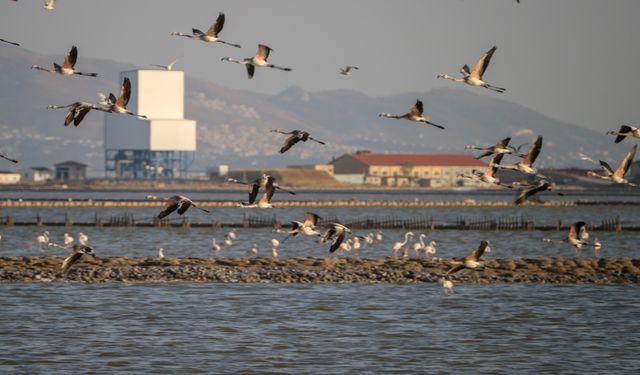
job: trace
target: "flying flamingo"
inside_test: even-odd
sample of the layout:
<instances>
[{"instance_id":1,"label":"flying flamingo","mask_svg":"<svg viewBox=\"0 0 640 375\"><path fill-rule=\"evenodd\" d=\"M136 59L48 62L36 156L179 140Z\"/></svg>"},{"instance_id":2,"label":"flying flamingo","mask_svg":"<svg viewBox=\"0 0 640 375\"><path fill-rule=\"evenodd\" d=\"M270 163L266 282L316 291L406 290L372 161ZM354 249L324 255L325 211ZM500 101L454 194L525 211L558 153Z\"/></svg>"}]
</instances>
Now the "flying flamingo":
<instances>
[{"instance_id":1,"label":"flying flamingo","mask_svg":"<svg viewBox=\"0 0 640 375\"><path fill-rule=\"evenodd\" d=\"M497 48L495 45L490 50L485 53L477 62L473 70L470 71L469 66L465 64L461 69L461 73L463 74L463 78L457 78L449 76L446 74L440 74L436 77L467 84L473 86L477 86L486 88L497 92L502 93L507 90L504 88L493 86L487 83L483 80L483 76L488 66L491 59Z\"/></svg>"},{"instance_id":2,"label":"flying flamingo","mask_svg":"<svg viewBox=\"0 0 640 375\"><path fill-rule=\"evenodd\" d=\"M444 127L440 125L430 122L429 118L423 115L423 103L418 99L415 105L411 108L410 112L403 115L395 115L388 113L384 112L378 115L381 117L396 119L403 119L411 121L420 122L431 125L440 129L444 129Z\"/></svg>"},{"instance_id":3,"label":"flying flamingo","mask_svg":"<svg viewBox=\"0 0 640 375\"><path fill-rule=\"evenodd\" d=\"M177 213L180 215L184 214L191 206L207 213L210 213L210 211L199 207L194 204L192 200L184 196L180 195L176 195L169 198L165 199L168 203L167 205L157 216L158 219L162 219L177 210Z\"/></svg>"},{"instance_id":4,"label":"flying flamingo","mask_svg":"<svg viewBox=\"0 0 640 375\"><path fill-rule=\"evenodd\" d=\"M459 271L465 268L475 269L483 266L483 263L479 261L484 253L490 251L489 241L483 240L479 246L474 250L470 252L467 256L462 259L457 259L457 264L447 271L446 275L448 275Z\"/></svg>"},{"instance_id":5,"label":"flying flamingo","mask_svg":"<svg viewBox=\"0 0 640 375\"><path fill-rule=\"evenodd\" d=\"M597 178L615 183L622 184L626 184L630 186L636 187L640 186L640 185L630 182L624 177L627 173L634 159L637 148L637 143L630 150L621 162L617 169L614 171L609 164L601 160L600 159L600 164L603 170L603 174L598 174L592 171L586 172L589 176Z\"/></svg>"},{"instance_id":6,"label":"flying flamingo","mask_svg":"<svg viewBox=\"0 0 640 375\"><path fill-rule=\"evenodd\" d=\"M360 69L356 66L347 66L344 68L340 68L340 74L345 75L349 75L351 74L351 70L356 70Z\"/></svg>"},{"instance_id":7,"label":"flying flamingo","mask_svg":"<svg viewBox=\"0 0 640 375\"><path fill-rule=\"evenodd\" d=\"M235 44L227 42L219 38L218 35L224 27L225 19L224 13L220 12L214 24L212 24L205 34L201 30L193 28L192 30L192 34L187 34L180 32L174 32L170 35L176 36L180 36L198 40L205 42L214 43L216 42L226 44L237 48L241 48L240 44Z\"/></svg>"},{"instance_id":8,"label":"flying flamingo","mask_svg":"<svg viewBox=\"0 0 640 375\"><path fill-rule=\"evenodd\" d=\"M274 129L269 131L287 135L291 135L285 140L284 144L280 150L280 153L284 153L289 150L292 146L301 141L306 142L307 140L311 140L320 144L324 145L325 142L316 139L310 136L309 132L302 130L293 130L289 132L286 132L279 129Z\"/></svg>"},{"instance_id":9,"label":"flying flamingo","mask_svg":"<svg viewBox=\"0 0 640 375\"><path fill-rule=\"evenodd\" d=\"M610 135L617 135L617 136L614 142L619 144L623 140L628 136L636 138L640 138L640 128L628 125L621 125L619 131L609 131L605 134Z\"/></svg>"},{"instance_id":10,"label":"flying flamingo","mask_svg":"<svg viewBox=\"0 0 640 375\"><path fill-rule=\"evenodd\" d=\"M44 71L52 73L57 73L63 75L79 75L86 76L97 77L97 73L85 73L75 70L74 66L75 66L77 59L78 51L76 46L72 46L72 47L69 53L65 58L64 62L62 66L54 63L54 69L49 69L41 67L37 65L32 65L30 69L35 69Z\"/></svg>"},{"instance_id":11,"label":"flying flamingo","mask_svg":"<svg viewBox=\"0 0 640 375\"><path fill-rule=\"evenodd\" d=\"M249 79L253 78L256 67L267 67L281 70L286 71L291 71L291 68L277 66L267 61L270 53L274 49L262 44L258 44L258 51L255 56L241 60L236 60L232 58L228 57L224 57L220 60L241 64L246 66L247 71Z\"/></svg>"},{"instance_id":12,"label":"flying flamingo","mask_svg":"<svg viewBox=\"0 0 640 375\"><path fill-rule=\"evenodd\" d=\"M70 267L76 262L85 254L91 255L95 257L95 253L91 247L78 244L74 246L70 256L64 259L61 268L63 273L67 273Z\"/></svg>"}]
</instances>

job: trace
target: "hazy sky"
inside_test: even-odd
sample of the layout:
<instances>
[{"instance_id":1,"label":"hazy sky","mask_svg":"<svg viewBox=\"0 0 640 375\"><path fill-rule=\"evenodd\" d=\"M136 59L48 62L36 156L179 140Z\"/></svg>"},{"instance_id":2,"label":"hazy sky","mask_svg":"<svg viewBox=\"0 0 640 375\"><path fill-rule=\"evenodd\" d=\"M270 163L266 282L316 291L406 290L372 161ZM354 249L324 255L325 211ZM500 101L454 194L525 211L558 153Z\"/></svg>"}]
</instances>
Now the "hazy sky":
<instances>
[{"instance_id":1,"label":"hazy sky","mask_svg":"<svg viewBox=\"0 0 640 375\"><path fill-rule=\"evenodd\" d=\"M615 128L622 123L640 124L640 75L637 71L640 61L640 21L640 0L522 0L520 5L513 0L336 0L309 1L295 0L220 0L60 0L52 12L45 11L40 0L0 1L0 38L17 41L25 48L44 54L65 54L74 43L80 50L78 68L82 66L82 56L111 59L143 66L152 63L167 63L179 57L177 68L184 69L187 74L233 88L274 94L294 84L307 90L354 89L371 96L383 96L412 91L425 91L440 87L464 87L453 82L435 79L438 72L456 75L464 63L471 65L495 43L498 49L484 78L490 83L507 88L505 95L468 87L474 92L497 96L518 103L555 118L602 131ZM244 67L219 61L224 55L239 58L254 56L258 42L274 48L270 59L274 64L292 67L292 72L258 70L254 79L248 81ZM220 37L242 45L242 49L169 36L172 31L190 32L192 27L206 30L220 11L226 13L227 21ZM337 74L339 67L347 64L360 66L361 70L348 77Z\"/></svg>"}]
</instances>

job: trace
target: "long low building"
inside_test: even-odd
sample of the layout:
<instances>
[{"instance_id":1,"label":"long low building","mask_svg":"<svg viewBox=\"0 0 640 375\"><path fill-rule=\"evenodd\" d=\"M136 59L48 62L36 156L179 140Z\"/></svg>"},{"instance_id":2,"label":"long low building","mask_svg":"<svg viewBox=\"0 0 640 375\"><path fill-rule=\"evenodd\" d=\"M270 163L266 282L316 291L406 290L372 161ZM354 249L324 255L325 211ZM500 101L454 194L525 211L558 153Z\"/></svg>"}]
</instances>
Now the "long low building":
<instances>
[{"instance_id":1,"label":"long low building","mask_svg":"<svg viewBox=\"0 0 640 375\"><path fill-rule=\"evenodd\" d=\"M486 169L486 164L470 155L458 154L380 154L360 151L353 154L345 154L331 162L336 180L346 183L402 187L430 187L439 188L462 187L486 187L486 184L459 177L460 174L471 174L473 169Z\"/></svg>"}]
</instances>

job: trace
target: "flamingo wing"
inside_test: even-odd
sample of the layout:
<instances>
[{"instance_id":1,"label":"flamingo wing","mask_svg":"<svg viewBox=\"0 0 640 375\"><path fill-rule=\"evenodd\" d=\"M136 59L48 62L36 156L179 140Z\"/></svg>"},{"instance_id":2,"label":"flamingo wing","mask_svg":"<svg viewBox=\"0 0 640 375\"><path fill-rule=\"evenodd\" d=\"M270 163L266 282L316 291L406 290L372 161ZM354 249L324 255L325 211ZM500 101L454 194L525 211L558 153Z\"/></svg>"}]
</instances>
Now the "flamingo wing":
<instances>
[{"instance_id":1,"label":"flamingo wing","mask_svg":"<svg viewBox=\"0 0 640 375\"><path fill-rule=\"evenodd\" d=\"M534 163L540 152L542 146L543 138L542 136L538 136L538 137L534 143L529 149L527 154L525 156L521 162L530 166Z\"/></svg>"},{"instance_id":2,"label":"flamingo wing","mask_svg":"<svg viewBox=\"0 0 640 375\"><path fill-rule=\"evenodd\" d=\"M256 59L262 60L266 61L268 59L269 55L272 50L271 48L265 45L261 44L259 44L257 53L255 56Z\"/></svg>"},{"instance_id":3,"label":"flamingo wing","mask_svg":"<svg viewBox=\"0 0 640 375\"><path fill-rule=\"evenodd\" d=\"M122 86L121 85L119 96L116 101L115 104L121 107L126 107L129 101L131 93L131 84L129 78L125 77Z\"/></svg>"},{"instance_id":4,"label":"flamingo wing","mask_svg":"<svg viewBox=\"0 0 640 375\"><path fill-rule=\"evenodd\" d=\"M417 100L415 105L411 108L410 114L416 116L421 116L423 112L423 105L422 101L418 100Z\"/></svg>"},{"instance_id":5,"label":"flamingo wing","mask_svg":"<svg viewBox=\"0 0 640 375\"><path fill-rule=\"evenodd\" d=\"M249 79L253 78L255 71L255 66L252 64L246 64L246 66L248 77Z\"/></svg>"},{"instance_id":6,"label":"flamingo wing","mask_svg":"<svg viewBox=\"0 0 640 375\"><path fill-rule=\"evenodd\" d=\"M478 260L484 254L486 250L489 246L489 242L485 240L483 240L477 249L473 250L467 257L467 259L474 260Z\"/></svg>"},{"instance_id":7,"label":"flamingo wing","mask_svg":"<svg viewBox=\"0 0 640 375\"><path fill-rule=\"evenodd\" d=\"M280 153L284 153L287 151L300 140L297 135L298 134L293 134L285 140L284 144L280 150Z\"/></svg>"},{"instance_id":8,"label":"flamingo wing","mask_svg":"<svg viewBox=\"0 0 640 375\"><path fill-rule=\"evenodd\" d=\"M332 253L335 252L340 246L344 240L346 234L346 230L340 230L336 232L336 235L333 243L329 250L331 254Z\"/></svg>"},{"instance_id":9,"label":"flamingo wing","mask_svg":"<svg viewBox=\"0 0 640 375\"><path fill-rule=\"evenodd\" d=\"M177 201L172 201L165 207L166 208L157 215L158 219L161 219L167 216L171 213L175 211L179 206L179 202Z\"/></svg>"},{"instance_id":10,"label":"flamingo wing","mask_svg":"<svg viewBox=\"0 0 640 375\"><path fill-rule=\"evenodd\" d=\"M179 202L179 206L177 210L177 213L180 215L184 214L189 208L192 204L192 201L188 199L183 199Z\"/></svg>"},{"instance_id":11,"label":"flamingo wing","mask_svg":"<svg viewBox=\"0 0 640 375\"><path fill-rule=\"evenodd\" d=\"M85 116L89 113L92 108L89 106L84 105L76 109L76 114L74 120L74 125L77 126L81 123Z\"/></svg>"},{"instance_id":12,"label":"flamingo wing","mask_svg":"<svg viewBox=\"0 0 640 375\"><path fill-rule=\"evenodd\" d=\"M493 55L497 48L496 46L493 46L490 50L485 53L477 62L471 74L476 76L477 78L481 79L487 68Z\"/></svg>"},{"instance_id":13,"label":"flamingo wing","mask_svg":"<svg viewBox=\"0 0 640 375\"><path fill-rule=\"evenodd\" d=\"M537 193L548 189L550 185L547 181L542 180L540 183L531 187L523 189L520 193L518 198L515 202L516 206L524 202L528 197L532 196Z\"/></svg>"},{"instance_id":14,"label":"flamingo wing","mask_svg":"<svg viewBox=\"0 0 640 375\"><path fill-rule=\"evenodd\" d=\"M84 254L80 252L75 252L68 257L64 259L62 266L62 272L65 273L69 270L72 265Z\"/></svg>"},{"instance_id":15,"label":"flamingo wing","mask_svg":"<svg viewBox=\"0 0 640 375\"><path fill-rule=\"evenodd\" d=\"M251 191L249 193L249 204L253 204L255 201L259 191L259 184L255 183L251 185L252 187Z\"/></svg>"},{"instance_id":16,"label":"flamingo wing","mask_svg":"<svg viewBox=\"0 0 640 375\"><path fill-rule=\"evenodd\" d=\"M615 172L614 175L618 177L623 178L625 174L626 174L632 163L637 149L637 145L636 143L627 154Z\"/></svg>"},{"instance_id":17,"label":"flamingo wing","mask_svg":"<svg viewBox=\"0 0 640 375\"><path fill-rule=\"evenodd\" d=\"M306 214L306 218L304 222L304 225L307 226L313 226L317 225L317 221L322 218L316 214L311 212L307 212Z\"/></svg>"},{"instance_id":18,"label":"flamingo wing","mask_svg":"<svg viewBox=\"0 0 640 375\"><path fill-rule=\"evenodd\" d=\"M223 29L225 21L225 17L224 13L220 12L214 24L212 24L206 33L206 35L217 37L218 33Z\"/></svg>"},{"instance_id":19,"label":"flamingo wing","mask_svg":"<svg viewBox=\"0 0 640 375\"><path fill-rule=\"evenodd\" d=\"M613 175L614 172L612 168L607 162L600 160L599 162L606 175Z\"/></svg>"},{"instance_id":20,"label":"flamingo wing","mask_svg":"<svg viewBox=\"0 0 640 375\"><path fill-rule=\"evenodd\" d=\"M580 231L586 224L584 221L581 221L571 224L568 236L569 239L573 240L577 240L579 235Z\"/></svg>"},{"instance_id":21,"label":"flamingo wing","mask_svg":"<svg viewBox=\"0 0 640 375\"><path fill-rule=\"evenodd\" d=\"M73 45L69 53L65 58L63 65L63 68L68 69L73 69L77 60L77 47Z\"/></svg>"}]
</instances>

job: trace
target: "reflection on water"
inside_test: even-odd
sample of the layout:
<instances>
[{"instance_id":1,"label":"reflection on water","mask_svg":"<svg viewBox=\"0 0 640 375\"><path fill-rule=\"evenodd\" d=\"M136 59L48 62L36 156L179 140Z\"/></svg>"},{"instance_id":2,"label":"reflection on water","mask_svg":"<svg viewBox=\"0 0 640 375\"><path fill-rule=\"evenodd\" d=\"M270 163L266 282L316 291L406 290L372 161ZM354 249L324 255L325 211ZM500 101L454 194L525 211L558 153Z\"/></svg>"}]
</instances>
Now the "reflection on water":
<instances>
[{"instance_id":1,"label":"reflection on water","mask_svg":"<svg viewBox=\"0 0 640 375\"><path fill-rule=\"evenodd\" d=\"M143 285L109 284L1 284L0 290L3 312L0 316L0 373L102 373L124 371L132 373L169 372L192 373L489 373L638 373L640 366L637 356L640 324L636 317L640 303L636 286L554 285L458 285L453 295L445 297L437 284L395 285L340 285L191 284L182 283Z\"/></svg>"}]
</instances>

